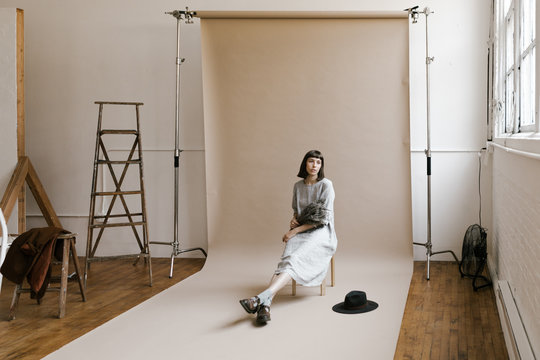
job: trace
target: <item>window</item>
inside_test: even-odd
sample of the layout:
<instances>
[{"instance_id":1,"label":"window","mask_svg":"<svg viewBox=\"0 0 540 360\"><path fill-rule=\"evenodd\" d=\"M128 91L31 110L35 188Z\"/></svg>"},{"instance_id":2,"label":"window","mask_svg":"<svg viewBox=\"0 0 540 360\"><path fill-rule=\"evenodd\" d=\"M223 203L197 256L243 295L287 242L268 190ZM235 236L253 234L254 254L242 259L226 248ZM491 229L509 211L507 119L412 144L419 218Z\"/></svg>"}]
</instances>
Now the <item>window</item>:
<instances>
[{"instance_id":1,"label":"window","mask_svg":"<svg viewBox=\"0 0 540 360\"><path fill-rule=\"evenodd\" d=\"M504 22L505 38L504 48L505 52L504 61L505 79L504 84L505 88L504 97L504 115L505 125L504 128L506 133L513 132L515 121L515 101L514 74L515 66L514 62L515 58L514 53L514 15L513 6L511 6L506 13Z\"/></svg>"},{"instance_id":2,"label":"window","mask_svg":"<svg viewBox=\"0 0 540 360\"><path fill-rule=\"evenodd\" d=\"M538 121L535 117L536 99L535 93L536 61L536 25L536 0L496 0L495 26L497 37L495 46L496 58L495 88L493 93L496 98L497 131L498 135L522 132L538 131Z\"/></svg>"},{"instance_id":3,"label":"window","mask_svg":"<svg viewBox=\"0 0 540 360\"><path fill-rule=\"evenodd\" d=\"M536 12L535 7L536 0L521 0L521 15L522 23L520 35L520 49L521 51L519 60L520 62L520 131L531 131L535 130L534 123L535 125L535 16Z\"/></svg>"}]
</instances>

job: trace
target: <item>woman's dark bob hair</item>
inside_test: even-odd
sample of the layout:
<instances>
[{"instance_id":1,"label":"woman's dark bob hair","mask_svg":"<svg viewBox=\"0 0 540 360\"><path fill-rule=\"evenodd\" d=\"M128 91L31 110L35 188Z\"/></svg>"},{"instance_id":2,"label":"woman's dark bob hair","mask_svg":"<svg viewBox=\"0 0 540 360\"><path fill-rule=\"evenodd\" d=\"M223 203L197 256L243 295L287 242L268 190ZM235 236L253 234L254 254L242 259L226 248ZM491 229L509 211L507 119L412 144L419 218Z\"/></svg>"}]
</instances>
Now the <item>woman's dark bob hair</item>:
<instances>
[{"instance_id":1,"label":"woman's dark bob hair","mask_svg":"<svg viewBox=\"0 0 540 360\"><path fill-rule=\"evenodd\" d=\"M317 181L323 180L325 176L324 173L324 158L321 152L317 150L309 150L305 155L300 166L300 168L297 176L304 179L308 177L309 175L306 169L307 162L308 158L316 158L321 160L321 165L320 169L318 173Z\"/></svg>"}]
</instances>

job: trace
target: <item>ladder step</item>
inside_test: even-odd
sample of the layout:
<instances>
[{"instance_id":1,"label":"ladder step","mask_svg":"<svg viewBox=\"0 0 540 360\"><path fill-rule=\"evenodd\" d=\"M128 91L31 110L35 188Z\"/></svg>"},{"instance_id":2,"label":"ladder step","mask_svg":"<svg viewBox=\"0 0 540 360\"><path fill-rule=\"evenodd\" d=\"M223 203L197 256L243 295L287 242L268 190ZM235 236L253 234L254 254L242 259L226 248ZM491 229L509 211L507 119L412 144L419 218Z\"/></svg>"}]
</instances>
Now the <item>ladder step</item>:
<instances>
[{"instance_id":1,"label":"ladder step","mask_svg":"<svg viewBox=\"0 0 540 360\"><path fill-rule=\"evenodd\" d=\"M140 253L138 254L114 255L110 256L96 256L88 257L87 260L89 262L101 262L109 260L119 259L138 258L146 258L151 259L150 254L144 253Z\"/></svg>"},{"instance_id":2,"label":"ladder step","mask_svg":"<svg viewBox=\"0 0 540 360\"><path fill-rule=\"evenodd\" d=\"M129 217L127 216L141 216L144 214L140 213L131 213L129 214L115 214L109 215L108 218ZM104 215L100 215L98 216L94 216L94 219L100 219L105 218L108 216Z\"/></svg>"},{"instance_id":3,"label":"ladder step","mask_svg":"<svg viewBox=\"0 0 540 360\"><path fill-rule=\"evenodd\" d=\"M101 135L108 134L127 135L138 135L138 131L136 130L118 130L109 129L105 130L101 130L100 133Z\"/></svg>"},{"instance_id":4,"label":"ladder step","mask_svg":"<svg viewBox=\"0 0 540 360\"><path fill-rule=\"evenodd\" d=\"M139 159L137 160L126 160L122 161L110 160L99 160L95 163L100 164L140 164L141 162L141 160Z\"/></svg>"},{"instance_id":5,"label":"ladder step","mask_svg":"<svg viewBox=\"0 0 540 360\"><path fill-rule=\"evenodd\" d=\"M144 193L141 191L114 191L112 192L97 192L93 193L93 195L98 196L104 196L123 195L135 195Z\"/></svg>"},{"instance_id":6,"label":"ladder step","mask_svg":"<svg viewBox=\"0 0 540 360\"><path fill-rule=\"evenodd\" d=\"M147 223L145 222L127 222L125 223L117 223L97 224L93 224L89 226L92 228L96 228L115 227L136 226L140 225L144 225Z\"/></svg>"},{"instance_id":7,"label":"ladder step","mask_svg":"<svg viewBox=\"0 0 540 360\"><path fill-rule=\"evenodd\" d=\"M144 103L140 102L121 102L103 101L95 101L95 104L99 104L116 105L144 105Z\"/></svg>"}]
</instances>

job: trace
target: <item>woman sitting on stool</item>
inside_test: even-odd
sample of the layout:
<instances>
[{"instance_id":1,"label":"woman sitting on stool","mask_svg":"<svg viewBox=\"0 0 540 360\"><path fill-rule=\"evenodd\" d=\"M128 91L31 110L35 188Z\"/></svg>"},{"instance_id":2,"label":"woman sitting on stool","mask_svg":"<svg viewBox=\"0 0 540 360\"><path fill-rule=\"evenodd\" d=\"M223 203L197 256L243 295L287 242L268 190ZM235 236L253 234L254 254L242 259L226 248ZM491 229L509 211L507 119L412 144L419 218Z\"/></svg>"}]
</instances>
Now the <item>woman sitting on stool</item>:
<instances>
[{"instance_id":1,"label":"woman sitting on stool","mask_svg":"<svg viewBox=\"0 0 540 360\"><path fill-rule=\"evenodd\" d=\"M306 286L318 286L325 279L329 263L336 250L337 244L337 239L334 228L333 205L335 195L332 182L324 177L324 158L319 150L311 150L303 157L298 176L304 179L294 184L292 204L293 216L290 222L290 230L281 238L286 244L283 254L268 288L258 295L251 298L240 300L240 303L247 312L251 314L257 313L257 323L264 324L270 320L270 306L273 298L292 278L299 284Z\"/></svg>"}]
</instances>

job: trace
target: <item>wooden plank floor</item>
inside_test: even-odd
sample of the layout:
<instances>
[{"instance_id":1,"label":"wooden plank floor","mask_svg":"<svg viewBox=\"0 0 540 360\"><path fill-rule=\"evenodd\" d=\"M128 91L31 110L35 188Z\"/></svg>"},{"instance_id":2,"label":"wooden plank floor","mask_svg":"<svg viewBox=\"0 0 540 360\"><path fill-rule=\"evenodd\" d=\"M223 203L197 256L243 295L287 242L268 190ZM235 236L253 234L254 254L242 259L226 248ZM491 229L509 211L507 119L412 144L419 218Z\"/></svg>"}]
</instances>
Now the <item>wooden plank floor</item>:
<instances>
[{"instance_id":1,"label":"wooden plank floor","mask_svg":"<svg viewBox=\"0 0 540 360\"><path fill-rule=\"evenodd\" d=\"M0 359L39 359L162 291L200 270L204 264L205 259L195 259L179 258L175 260L173 278L169 280L170 259L152 259L153 287L148 286L148 271L142 261L134 267L132 260L115 260L93 263L88 275L87 294L87 302L82 302L77 282L71 280L68 285L66 316L58 320L58 293L46 293L40 306L26 294L21 294L15 321L6 321L14 288L13 284L4 277L0 299Z\"/></svg>"},{"instance_id":2,"label":"wooden plank floor","mask_svg":"<svg viewBox=\"0 0 540 360\"><path fill-rule=\"evenodd\" d=\"M471 279L461 278L457 265L451 262L431 262L430 281L426 280L426 262L414 262L414 269L399 338L394 359L438 359L442 360L453 359L483 360L487 359L494 360L508 358L502 330L499 320L493 288L489 287L473 291Z\"/></svg>"},{"instance_id":3,"label":"wooden plank floor","mask_svg":"<svg viewBox=\"0 0 540 360\"><path fill-rule=\"evenodd\" d=\"M149 288L146 268L141 264L134 267L129 260L116 260L93 264L89 276L87 294L89 301L82 303L76 282L69 282L66 315L64 319L57 319L57 294L48 292L40 306L26 294L22 294L16 320L6 321L14 285L4 279L0 301L0 359L39 359L187 277L201 269L205 259L176 259L173 279L168 279L169 259L152 259L154 286ZM425 262L415 262L412 280L395 355L395 359L483 359L508 359L492 288L487 288L474 292L469 279L461 279L455 264L443 262L432 262L430 282L425 280Z\"/></svg>"}]
</instances>

